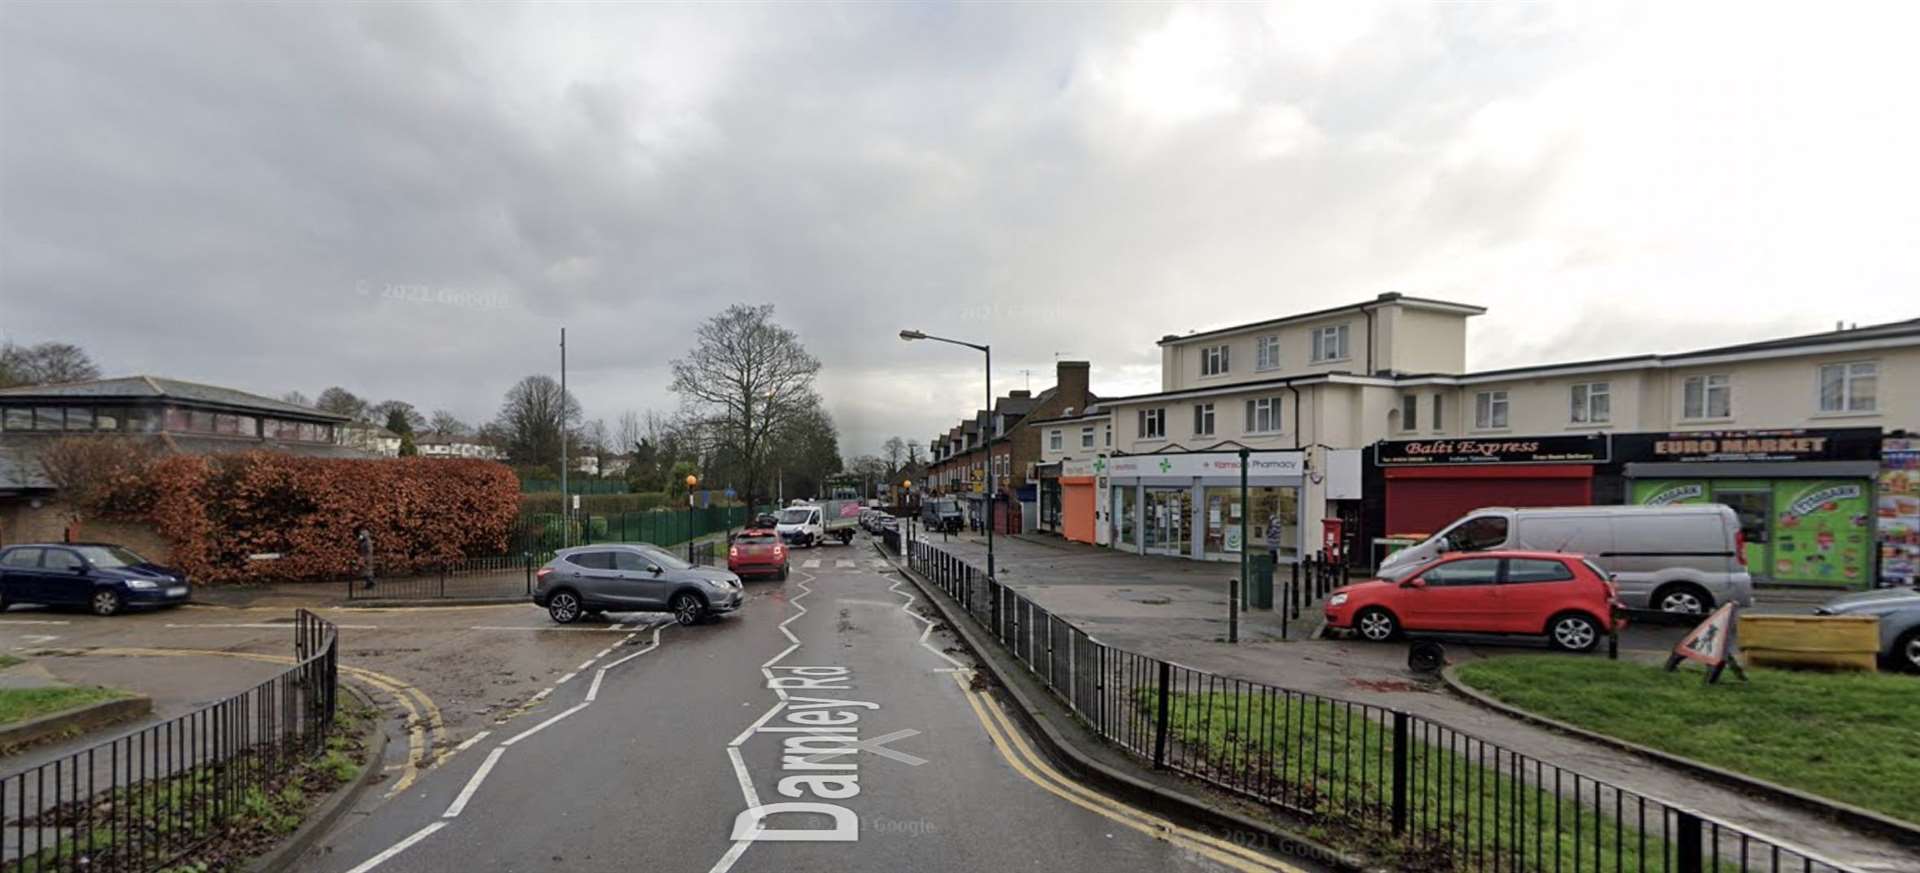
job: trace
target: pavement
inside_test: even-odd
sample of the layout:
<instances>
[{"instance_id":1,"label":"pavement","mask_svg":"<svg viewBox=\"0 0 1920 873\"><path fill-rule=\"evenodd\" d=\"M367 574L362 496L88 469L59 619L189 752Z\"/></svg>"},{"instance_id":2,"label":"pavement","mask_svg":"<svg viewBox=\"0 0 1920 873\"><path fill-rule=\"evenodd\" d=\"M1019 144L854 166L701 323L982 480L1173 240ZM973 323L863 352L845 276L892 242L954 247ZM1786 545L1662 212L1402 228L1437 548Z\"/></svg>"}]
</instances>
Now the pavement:
<instances>
[{"instance_id":1,"label":"pavement","mask_svg":"<svg viewBox=\"0 0 1920 873\"><path fill-rule=\"evenodd\" d=\"M1222 675L1409 711L1514 750L1671 804L1682 806L1869 872L1920 870L1920 854L1877 835L1849 830L1803 808L1741 794L1625 752L1570 737L1492 712L1444 691L1443 686L1406 668L1407 646L1335 639L1311 640L1294 625L1287 641L1280 640L1278 613L1261 609L1242 613L1240 644L1227 644L1227 583L1238 565L1126 554L1046 537L1001 535L994 540L998 579L1110 645ZM1547 650L1543 640L1491 637L1441 636L1450 663ZM1687 628L1636 621L1621 636L1622 657L1657 658L1668 652ZM969 535L927 536L927 541L984 568L985 539ZM1771 592L1764 609L1804 613L1818 603L1798 591L1782 596ZM1317 608L1301 611L1310 631L1318 620Z\"/></svg>"}]
</instances>

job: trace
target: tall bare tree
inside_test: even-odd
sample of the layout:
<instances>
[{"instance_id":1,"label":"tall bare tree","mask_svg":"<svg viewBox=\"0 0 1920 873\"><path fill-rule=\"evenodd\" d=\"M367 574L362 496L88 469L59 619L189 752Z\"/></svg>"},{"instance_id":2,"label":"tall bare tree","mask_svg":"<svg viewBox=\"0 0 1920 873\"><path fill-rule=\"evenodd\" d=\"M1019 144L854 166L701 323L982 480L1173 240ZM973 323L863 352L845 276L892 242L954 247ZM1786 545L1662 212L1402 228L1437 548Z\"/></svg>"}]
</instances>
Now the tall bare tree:
<instances>
[{"instance_id":1,"label":"tall bare tree","mask_svg":"<svg viewBox=\"0 0 1920 873\"><path fill-rule=\"evenodd\" d=\"M428 426L433 432L455 436L464 436L469 433L470 427L448 410L440 409L433 412L428 421Z\"/></svg>"},{"instance_id":2,"label":"tall bare tree","mask_svg":"<svg viewBox=\"0 0 1920 873\"><path fill-rule=\"evenodd\" d=\"M313 406L314 402L303 393L297 390L287 391L280 399L283 402L301 406Z\"/></svg>"},{"instance_id":3,"label":"tall bare tree","mask_svg":"<svg viewBox=\"0 0 1920 873\"><path fill-rule=\"evenodd\" d=\"M697 418L716 455L728 456L740 472L736 486L752 503L764 495L775 436L801 416L820 405L812 386L821 364L805 350L795 333L773 322L773 305L750 306L737 304L704 322L696 331L696 344L687 356L674 362L672 387L689 413Z\"/></svg>"},{"instance_id":4,"label":"tall bare tree","mask_svg":"<svg viewBox=\"0 0 1920 873\"><path fill-rule=\"evenodd\" d=\"M527 376L507 391L496 422L510 458L516 463L547 466L558 469L562 430L577 426L581 418L581 409L569 392L563 392L558 382L548 375Z\"/></svg>"},{"instance_id":5,"label":"tall bare tree","mask_svg":"<svg viewBox=\"0 0 1920 873\"><path fill-rule=\"evenodd\" d=\"M25 347L11 342L0 343L0 388L85 381L100 378L100 371L83 349L75 345L51 341Z\"/></svg>"},{"instance_id":6,"label":"tall bare tree","mask_svg":"<svg viewBox=\"0 0 1920 873\"><path fill-rule=\"evenodd\" d=\"M890 477L901 468L907 457L908 448L905 440L898 436L893 436L884 443L882 449L882 456L886 463L887 475Z\"/></svg>"},{"instance_id":7,"label":"tall bare tree","mask_svg":"<svg viewBox=\"0 0 1920 873\"><path fill-rule=\"evenodd\" d=\"M366 421L369 409L368 402L342 387L332 386L322 391L315 402L316 409L347 417L357 421Z\"/></svg>"}]
</instances>

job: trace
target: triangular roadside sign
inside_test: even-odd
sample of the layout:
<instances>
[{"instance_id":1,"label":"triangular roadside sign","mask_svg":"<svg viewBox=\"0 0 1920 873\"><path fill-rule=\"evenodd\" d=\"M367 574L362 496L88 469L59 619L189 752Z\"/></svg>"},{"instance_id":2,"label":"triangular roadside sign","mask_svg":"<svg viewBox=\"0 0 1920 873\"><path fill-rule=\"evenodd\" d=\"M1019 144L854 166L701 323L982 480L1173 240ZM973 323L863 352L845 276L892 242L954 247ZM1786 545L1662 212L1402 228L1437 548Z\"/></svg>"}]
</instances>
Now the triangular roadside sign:
<instances>
[{"instance_id":1,"label":"triangular roadside sign","mask_svg":"<svg viewBox=\"0 0 1920 873\"><path fill-rule=\"evenodd\" d=\"M1743 682L1747 678L1737 659L1736 642L1736 606L1730 602L1722 606L1687 634L1674 648L1665 668L1671 672L1687 659L1703 664L1708 668L1707 679L1709 683L1716 682L1721 672L1729 665Z\"/></svg>"}]
</instances>

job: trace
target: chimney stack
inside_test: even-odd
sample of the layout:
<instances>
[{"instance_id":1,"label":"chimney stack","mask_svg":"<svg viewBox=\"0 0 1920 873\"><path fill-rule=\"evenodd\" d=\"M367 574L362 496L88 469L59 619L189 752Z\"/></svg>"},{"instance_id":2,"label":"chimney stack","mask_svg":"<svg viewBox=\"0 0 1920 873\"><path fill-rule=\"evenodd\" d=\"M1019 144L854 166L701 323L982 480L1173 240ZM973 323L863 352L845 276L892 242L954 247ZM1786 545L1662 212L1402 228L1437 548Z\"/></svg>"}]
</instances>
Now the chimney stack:
<instances>
[{"instance_id":1,"label":"chimney stack","mask_svg":"<svg viewBox=\"0 0 1920 873\"><path fill-rule=\"evenodd\" d=\"M1089 395L1090 363L1086 361L1073 361L1063 360L1056 363L1056 391L1063 404L1078 409L1083 409L1089 404Z\"/></svg>"}]
</instances>

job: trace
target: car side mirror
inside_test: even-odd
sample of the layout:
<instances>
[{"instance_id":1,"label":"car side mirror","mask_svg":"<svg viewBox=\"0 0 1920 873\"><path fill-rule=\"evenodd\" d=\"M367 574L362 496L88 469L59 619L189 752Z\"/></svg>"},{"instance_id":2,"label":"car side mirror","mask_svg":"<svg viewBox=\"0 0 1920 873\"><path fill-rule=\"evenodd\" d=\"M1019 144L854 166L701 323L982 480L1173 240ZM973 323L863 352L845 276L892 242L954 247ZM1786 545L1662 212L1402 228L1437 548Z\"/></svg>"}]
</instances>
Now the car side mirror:
<instances>
[{"instance_id":1,"label":"car side mirror","mask_svg":"<svg viewBox=\"0 0 1920 873\"><path fill-rule=\"evenodd\" d=\"M659 576L663 573L663 569L657 565L652 565L650 568L650 573L655 576Z\"/></svg>"},{"instance_id":2,"label":"car side mirror","mask_svg":"<svg viewBox=\"0 0 1920 873\"><path fill-rule=\"evenodd\" d=\"M1421 577L1415 577L1404 581L1400 586L1404 588L1421 589L1427 588L1427 583Z\"/></svg>"}]
</instances>

